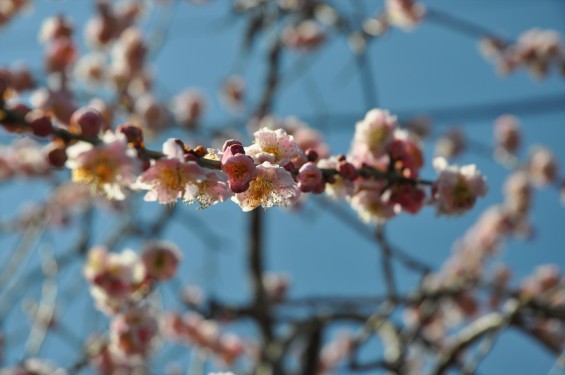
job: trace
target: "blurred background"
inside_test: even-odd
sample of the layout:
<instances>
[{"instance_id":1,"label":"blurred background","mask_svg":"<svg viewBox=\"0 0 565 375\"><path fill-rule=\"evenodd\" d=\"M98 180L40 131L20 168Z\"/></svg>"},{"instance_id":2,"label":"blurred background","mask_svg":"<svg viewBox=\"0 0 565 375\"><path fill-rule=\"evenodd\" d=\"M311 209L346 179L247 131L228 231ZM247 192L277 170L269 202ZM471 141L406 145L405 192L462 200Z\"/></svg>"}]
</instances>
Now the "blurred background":
<instances>
[{"instance_id":1,"label":"blurred background","mask_svg":"<svg viewBox=\"0 0 565 375\"><path fill-rule=\"evenodd\" d=\"M565 2L559 0L423 1L433 13L410 32L394 28L381 36L362 43L353 32L339 32L322 24L325 42L313 51L283 49L280 57L279 80L271 112L278 117L294 116L321 132L333 155L348 152L355 126L370 108L385 108L398 116L401 123L422 115L430 121L431 133L425 141L425 165L421 177L432 180L437 176L432 166L437 140L453 128L462 131L467 148L452 160L457 164L475 164L487 178L490 191L469 213L459 217L438 217L429 206L414 216L403 213L386 224L386 236L392 245L437 269L452 252L454 242L463 236L484 209L503 200L502 186L510 170L493 159L493 124L498 115L513 114L519 118L524 144L517 157L524 161L531 146L541 143L553 151L561 166L565 165L565 81L556 69L537 79L522 68L504 77L478 50L482 31L513 40L531 28L552 29L563 35L565 28ZM246 49L243 36L249 29L248 19L233 11L231 0L212 0L202 3L173 0L148 7L141 22L148 35L150 63L156 96L166 104L183 89L196 88L205 100L205 108L195 132L173 127L148 142L156 150L166 138L178 137L190 143L212 146L215 134L237 134L248 141L247 124L262 97L269 68L269 47L274 31L266 30ZM291 284L287 298L358 296L377 296L386 293L373 227L363 224L345 202L329 203L327 198L312 196L299 209L270 208L264 215L266 271L287 275ZM85 221L77 220L65 228L19 234L4 230L0 239L0 265L11 264L13 253L27 239L33 243L2 282L0 295L1 327L4 338L3 364L11 365L25 358L30 324L24 312L41 296L44 277L39 267L41 258L51 254L60 262L57 277L57 313L60 328L48 334L37 355L67 368L81 358L81 341L93 331L104 332L108 320L95 310L81 271L83 262L80 257L60 261L79 236ZM165 309L183 309L177 293L184 286L198 286L209 297L237 305L250 299L246 257L249 215L230 202L201 210L180 204L174 209L174 217L156 237L175 242L185 254L175 280L159 289ZM528 239L508 240L493 261L511 265L513 286L539 264L565 265L564 210L557 187L536 190L532 212L533 235ZM38 35L43 18L63 13L74 22L80 54L88 50L82 29L95 8L92 0L35 0L32 8L0 30L0 66L9 66L18 60L26 63L41 83L43 51ZM502 333L476 372L480 374L546 374L554 366L555 358L529 339L511 329ZM149 224L169 208L143 201L140 194L125 212L104 206L92 213L90 245L105 242L129 215ZM39 178L0 183L0 218L5 224L32 202L40 202L49 194L52 184ZM356 30L362 30L363 23L383 9L383 2L374 0L338 1L329 1ZM244 109L237 113L226 108L219 93L226 80L236 74L245 81ZM191 350L163 348L151 360L152 373L160 374L171 360L188 369ZM399 290L405 293L417 287L421 277L395 262L395 274ZM256 335L254 325L243 323L228 325L227 329L248 337ZM140 238L120 240L115 249L140 248ZM376 341L365 348L361 357L372 358L381 348ZM340 324L326 333L327 339L356 326ZM11 143L16 136L0 131L1 144ZM334 373L349 374L346 364L338 366ZM81 88L81 96L93 96L91 89ZM301 315L307 310L293 309L289 313ZM381 373L376 370L355 373ZM59 179L69 178L62 171ZM213 362L206 369L217 368Z\"/></svg>"}]
</instances>

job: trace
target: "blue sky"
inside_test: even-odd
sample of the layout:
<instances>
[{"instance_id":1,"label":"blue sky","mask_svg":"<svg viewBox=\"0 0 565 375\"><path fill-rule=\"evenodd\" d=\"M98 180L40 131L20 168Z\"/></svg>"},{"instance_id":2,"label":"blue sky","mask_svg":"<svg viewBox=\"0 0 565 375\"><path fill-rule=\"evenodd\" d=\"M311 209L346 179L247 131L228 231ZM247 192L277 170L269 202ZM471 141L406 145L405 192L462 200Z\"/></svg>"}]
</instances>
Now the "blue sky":
<instances>
[{"instance_id":1,"label":"blue sky","mask_svg":"<svg viewBox=\"0 0 565 375\"><path fill-rule=\"evenodd\" d=\"M334 154L347 152L356 122L374 105L396 112L425 112L430 108L450 108L565 94L564 79L554 73L539 82L522 71L505 78L498 77L491 63L484 60L478 51L477 40L432 23L425 23L410 33L395 30L370 45L367 60L374 78L377 100L368 103L363 94L362 79L344 38L330 34L329 46L304 60L304 54L286 52L283 59L283 79L291 79L276 96L275 113L282 116L295 115L321 129ZM312 202L308 202L302 211L292 212L282 209L270 209L266 214L266 247L267 269L292 275L292 297L319 295L375 295L384 292L377 245L347 227L341 220ZM243 125L243 118L234 119L221 107L216 92L223 79L233 73L243 74L249 89L249 103L255 103L261 92L261 83L265 74L265 44L260 42L249 56L238 57L243 23L227 16L226 1L216 0L207 5L193 6L181 2L174 15L167 40L152 63L158 80L157 92L166 95L191 87L201 88L209 102L204 124L217 127L231 120ZM209 292L230 301L243 301L247 296L245 253L247 216L235 205L229 203L202 211L181 206L181 220L169 227L162 237L177 242L186 254L179 278L185 283L201 285ZM469 214L456 218L437 217L432 208L426 208L417 216L400 215L386 226L391 242L411 254L438 267L452 251L452 245L485 208L502 200L501 185L509 172L486 157L469 152L455 161L460 164L476 163L488 180L491 190ZM548 0L447 1L437 0L425 2L429 6L481 25L512 39L531 27L555 29L563 34L565 30L565 2ZM562 234L565 212L555 188L536 191L532 217L537 236L529 242L510 240L497 259L513 266L515 282L532 271L536 264L553 263L565 265L565 246ZM83 24L92 2L85 0L38 1L33 13L18 19L0 33L0 65L21 59L39 71L42 49L37 40L37 28L42 17L64 11L74 19L77 26ZM480 374L544 374L551 368L554 359L519 334L510 332L502 335L479 369ZM520 156L527 155L527 146L540 143L548 146L565 166L565 104L562 110L520 115L525 146ZM469 119L445 115L433 123L435 136L457 123L472 140L491 147L493 116L473 116ZM2 218L28 199L45 194L45 185L21 183L16 186L1 186L0 205ZM200 219L222 238L213 248L198 239L199 232L191 231L191 222L182 215ZM43 356L66 363L73 352L58 339L42 351ZM116 225L110 214L100 214L95 232L103 238ZM426 166L422 174L426 179L436 177L431 165L434 144L426 143ZM68 313L69 319L78 319L90 301L84 295ZM398 282L403 291L412 288L417 279L398 271ZM159 212L153 203L139 203L140 214L149 217ZM64 246L66 233L54 232L52 241L57 251ZM359 1L372 14L382 8L382 1ZM294 74L297 61L306 61L307 70L299 75ZM79 274L76 266L61 276L70 281ZM333 1L341 9L350 12L350 2ZM151 14L146 21L149 28L154 27L157 17ZM13 361L22 355L13 349L7 357ZM7 238L0 245L8 247L14 241ZM1 135L2 142L8 142L12 136Z\"/></svg>"}]
</instances>

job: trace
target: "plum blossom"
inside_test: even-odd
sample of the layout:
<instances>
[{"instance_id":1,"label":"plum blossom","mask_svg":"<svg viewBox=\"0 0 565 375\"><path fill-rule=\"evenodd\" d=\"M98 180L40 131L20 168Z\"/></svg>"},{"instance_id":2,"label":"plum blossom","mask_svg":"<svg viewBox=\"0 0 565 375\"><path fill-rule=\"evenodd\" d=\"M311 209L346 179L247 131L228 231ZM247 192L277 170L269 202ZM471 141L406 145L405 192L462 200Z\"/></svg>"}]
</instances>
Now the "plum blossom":
<instances>
[{"instance_id":1,"label":"plum blossom","mask_svg":"<svg viewBox=\"0 0 565 375\"><path fill-rule=\"evenodd\" d=\"M174 139L168 139L163 146L163 152L166 157L155 161L139 178L137 187L148 191L143 200L150 201L157 201L162 204L174 204L179 198L185 200L193 200L199 193L199 189L197 183L204 178L205 172L195 161L183 161L183 151Z\"/></svg>"},{"instance_id":2,"label":"plum blossom","mask_svg":"<svg viewBox=\"0 0 565 375\"><path fill-rule=\"evenodd\" d=\"M24 361L15 367L11 368L4 368L0 369L0 375L65 375L68 373L62 368L57 368L52 364L43 360L36 358L29 358Z\"/></svg>"},{"instance_id":3,"label":"plum blossom","mask_svg":"<svg viewBox=\"0 0 565 375\"><path fill-rule=\"evenodd\" d=\"M426 10L425 6L422 4L413 0L386 0L385 4L386 8L386 15L389 23L406 31L410 31L421 22L425 14Z\"/></svg>"},{"instance_id":4,"label":"plum blossom","mask_svg":"<svg viewBox=\"0 0 565 375\"><path fill-rule=\"evenodd\" d=\"M120 356L130 359L141 358L147 358L151 353L155 343L156 338L159 332L158 323L151 310L147 307L132 307L127 310L115 316L111 322L110 333L110 339L109 350Z\"/></svg>"},{"instance_id":5,"label":"plum blossom","mask_svg":"<svg viewBox=\"0 0 565 375\"><path fill-rule=\"evenodd\" d=\"M319 193L323 192L325 184L323 177L322 171L317 167L315 163L311 162L308 162L300 168L297 176L297 180L301 191L306 193L311 192L315 193Z\"/></svg>"},{"instance_id":6,"label":"plum blossom","mask_svg":"<svg viewBox=\"0 0 565 375\"><path fill-rule=\"evenodd\" d=\"M527 164L527 170L529 178L534 185L539 187L546 186L552 183L556 180L558 172L558 167L556 158L550 150L541 146L536 146L531 150Z\"/></svg>"},{"instance_id":7,"label":"plum blossom","mask_svg":"<svg viewBox=\"0 0 565 375\"><path fill-rule=\"evenodd\" d=\"M356 124L355 132L350 151L350 156L354 164L359 167L370 155L374 158L378 158L384 155L388 146L392 140L394 131L397 126L396 117L392 115L387 111L379 109L373 109L366 114L364 119Z\"/></svg>"},{"instance_id":8,"label":"plum blossom","mask_svg":"<svg viewBox=\"0 0 565 375\"><path fill-rule=\"evenodd\" d=\"M211 353L225 365L232 365L243 353L244 347L241 339L233 334L229 333L222 333L218 324L212 320L205 320L200 314L188 312L182 315L173 312L165 315L164 335L170 339L184 343L197 345L202 348Z\"/></svg>"},{"instance_id":9,"label":"plum blossom","mask_svg":"<svg viewBox=\"0 0 565 375\"><path fill-rule=\"evenodd\" d=\"M432 200L437 209L437 213L441 215L459 215L473 207L477 198L486 194L488 190L485 177L480 174L475 165L467 165L462 167L454 166L448 166L446 160L442 158L435 158L434 165L439 174L438 178L432 188Z\"/></svg>"},{"instance_id":10,"label":"plum blossom","mask_svg":"<svg viewBox=\"0 0 565 375\"><path fill-rule=\"evenodd\" d=\"M281 166L285 165L301 153L300 149L295 141L293 136L289 135L282 129L273 130L266 128L262 128L254 133L254 144L249 147L245 148L245 153L255 159L255 161L260 163L264 161L259 159L265 154L268 154L272 160L266 160Z\"/></svg>"},{"instance_id":11,"label":"plum blossom","mask_svg":"<svg viewBox=\"0 0 565 375\"><path fill-rule=\"evenodd\" d=\"M494 125L494 136L497 149L510 154L513 154L517 152L520 146L521 140L520 128L517 117L510 115L504 115L497 118Z\"/></svg>"},{"instance_id":12,"label":"plum blossom","mask_svg":"<svg viewBox=\"0 0 565 375\"><path fill-rule=\"evenodd\" d=\"M189 89L174 97L170 105L170 108L176 121L185 126L193 128L200 119L205 111L206 103L202 94L196 90Z\"/></svg>"},{"instance_id":13,"label":"plum blossom","mask_svg":"<svg viewBox=\"0 0 565 375\"><path fill-rule=\"evenodd\" d=\"M228 182L230 190L235 193L242 193L248 189L251 181L256 175L255 165L252 158L243 154L236 154L222 159L222 171L228 175Z\"/></svg>"},{"instance_id":14,"label":"plum blossom","mask_svg":"<svg viewBox=\"0 0 565 375\"><path fill-rule=\"evenodd\" d=\"M376 223L383 222L395 216L396 214L393 206L389 201L389 193L382 194L383 185L379 182L375 182L370 188L368 183L365 188L355 193L349 200L349 203L353 209L357 212L361 220L366 223Z\"/></svg>"},{"instance_id":15,"label":"plum blossom","mask_svg":"<svg viewBox=\"0 0 565 375\"><path fill-rule=\"evenodd\" d=\"M303 51L313 51L323 43L326 36L324 30L318 22L311 20L306 20L294 25L290 25L285 28L282 33L282 40L285 45L291 48Z\"/></svg>"},{"instance_id":16,"label":"plum blossom","mask_svg":"<svg viewBox=\"0 0 565 375\"><path fill-rule=\"evenodd\" d=\"M142 285L146 274L145 267L140 261L136 253L130 250L125 250L120 253L109 253L105 247L95 247L89 251L87 259L83 271L85 277L91 285L90 291L99 309L108 313L114 313L133 299L134 295Z\"/></svg>"},{"instance_id":17,"label":"plum blossom","mask_svg":"<svg viewBox=\"0 0 565 375\"><path fill-rule=\"evenodd\" d=\"M160 281L166 280L173 277L177 269L178 264L182 257L181 251L179 249L175 244L163 241L154 241L146 244L142 251L141 260L145 268L147 277Z\"/></svg>"},{"instance_id":18,"label":"plum blossom","mask_svg":"<svg viewBox=\"0 0 565 375\"><path fill-rule=\"evenodd\" d=\"M288 206L298 199L300 192L290 173L283 168L272 164L268 162L264 162L256 167L256 177L250 182L250 186L248 190L242 193L238 193L231 199L241 207L244 212L250 211L260 206L266 208L274 206Z\"/></svg>"},{"instance_id":19,"label":"plum blossom","mask_svg":"<svg viewBox=\"0 0 565 375\"><path fill-rule=\"evenodd\" d=\"M103 194L110 199L122 200L125 199L125 191L135 180L137 174L141 167L139 162L135 157L135 150L128 148L126 138L121 134L114 135L111 131L104 134L102 144L95 146L89 143L81 142L71 146L67 150L67 154L69 158L66 164L68 168L72 169L72 178L73 182L83 183L91 186L94 192Z\"/></svg>"},{"instance_id":20,"label":"plum blossom","mask_svg":"<svg viewBox=\"0 0 565 375\"><path fill-rule=\"evenodd\" d=\"M464 152L466 147L466 139L465 135L463 131L456 127L451 129L440 137L437 141L435 147L435 156L442 157L448 159L454 158Z\"/></svg>"},{"instance_id":21,"label":"plum blossom","mask_svg":"<svg viewBox=\"0 0 565 375\"><path fill-rule=\"evenodd\" d=\"M204 174L204 176L196 182L197 192L192 196L185 196L183 200L187 204L199 203L199 208L203 209L221 202L225 201L232 196L232 192L229 189L226 174L218 171L210 170Z\"/></svg>"},{"instance_id":22,"label":"plum blossom","mask_svg":"<svg viewBox=\"0 0 565 375\"><path fill-rule=\"evenodd\" d=\"M325 193L331 198L336 200L343 199L352 195L354 188L354 183L350 180L344 178L339 175L334 175L332 183L327 183L325 187ZM334 156L326 159L322 159L317 162L318 168L331 169L336 169L339 163L338 158Z\"/></svg>"}]
</instances>

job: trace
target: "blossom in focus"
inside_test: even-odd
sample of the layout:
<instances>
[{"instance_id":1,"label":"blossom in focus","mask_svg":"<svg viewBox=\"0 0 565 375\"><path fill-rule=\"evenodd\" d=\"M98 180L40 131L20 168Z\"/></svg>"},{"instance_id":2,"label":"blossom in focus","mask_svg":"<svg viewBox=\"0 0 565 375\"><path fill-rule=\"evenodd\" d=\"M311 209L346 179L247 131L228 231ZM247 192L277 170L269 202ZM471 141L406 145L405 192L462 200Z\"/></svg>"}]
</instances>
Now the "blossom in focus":
<instances>
[{"instance_id":1,"label":"blossom in focus","mask_svg":"<svg viewBox=\"0 0 565 375\"><path fill-rule=\"evenodd\" d=\"M167 280L173 277L177 269L178 264L182 257L182 255L179 249L175 244L163 241L154 241L146 244L142 250L141 260L145 268L146 276L155 280L162 281Z\"/></svg>"},{"instance_id":2,"label":"blossom in focus","mask_svg":"<svg viewBox=\"0 0 565 375\"><path fill-rule=\"evenodd\" d=\"M213 170L208 170L204 175L196 184L198 190L196 194L192 197L185 196L184 201L187 204L199 203L199 208L203 209L215 204L226 201L228 198L232 197L232 193L229 189L226 174L222 172Z\"/></svg>"},{"instance_id":3,"label":"blossom in focus","mask_svg":"<svg viewBox=\"0 0 565 375\"><path fill-rule=\"evenodd\" d=\"M480 174L475 165L468 165L460 167L456 166L448 166L446 160L442 158L435 158L434 165L439 174L438 178L432 187L432 201L436 208L438 214L447 215L459 215L472 208L476 201L477 197L486 195L488 189L485 177Z\"/></svg>"},{"instance_id":4,"label":"blossom in focus","mask_svg":"<svg viewBox=\"0 0 565 375\"><path fill-rule=\"evenodd\" d=\"M406 31L410 31L421 22L425 14L426 9L424 5L414 0L386 0L385 5L387 19L389 23Z\"/></svg>"},{"instance_id":5,"label":"blossom in focus","mask_svg":"<svg viewBox=\"0 0 565 375\"><path fill-rule=\"evenodd\" d=\"M244 212L252 210L260 206L267 208L274 206L288 206L298 199L300 192L290 173L283 168L268 162L264 162L256 167L256 176L250 183L249 189L242 193L238 193L231 199L242 208Z\"/></svg>"},{"instance_id":6,"label":"blossom in focus","mask_svg":"<svg viewBox=\"0 0 565 375\"><path fill-rule=\"evenodd\" d=\"M82 183L90 185L95 192L103 194L110 199L122 200L125 199L125 191L135 180L141 166L139 161L135 157L135 151L128 147L125 137L121 134L115 135L110 132L106 132L103 138L103 143L95 146L89 143L83 142L79 142L71 146L66 150L69 158L66 164L68 168L72 169L72 178L73 182Z\"/></svg>"},{"instance_id":7,"label":"blossom in focus","mask_svg":"<svg viewBox=\"0 0 565 375\"><path fill-rule=\"evenodd\" d=\"M251 180L256 176L256 168L253 160L250 156L240 153L223 158L221 167L223 172L228 175L228 184L231 191L235 193L241 193L245 191L249 188Z\"/></svg>"},{"instance_id":8,"label":"blossom in focus","mask_svg":"<svg viewBox=\"0 0 565 375\"><path fill-rule=\"evenodd\" d=\"M197 183L204 178L205 172L195 161L183 161L183 153L179 146L174 139L168 139L163 146L163 152L166 157L157 160L140 176L137 187L148 191L143 199L147 201L157 201L162 204L174 204L179 198L190 200L197 196L199 191Z\"/></svg>"},{"instance_id":9,"label":"blossom in focus","mask_svg":"<svg viewBox=\"0 0 565 375\"><path fill-rule=\"evenodd\" d=\"M300 154L301 152L293 136L289 135L282 129L273 130L266 128L262 128L254 133L254 144L249 147L245 148L245 153L254 158L256 162L261 162L265 160L258 160L261 154L267 154L271 156L273 160L272 162L282 166L286 165L292 159Z\"/></svg>"}]
</instances>

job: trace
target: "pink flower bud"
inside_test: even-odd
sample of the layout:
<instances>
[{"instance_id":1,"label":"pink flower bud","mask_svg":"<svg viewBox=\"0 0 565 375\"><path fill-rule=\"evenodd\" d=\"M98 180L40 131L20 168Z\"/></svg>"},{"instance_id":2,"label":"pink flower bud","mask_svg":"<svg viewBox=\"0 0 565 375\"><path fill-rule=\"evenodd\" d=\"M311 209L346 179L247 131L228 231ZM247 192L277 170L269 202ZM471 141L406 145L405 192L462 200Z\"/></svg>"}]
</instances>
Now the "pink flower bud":
<instances>
[{"instance_id":1,"label":"pink flower bud","mask_svg":"<svg viewBox=\"0 0 565 375\"><path fill-rule=\"evenodd\" d=\"M341 177L347 180L351 180L351 181L357 178L358 176L358 172L356 168L350 163L344 160L343 161L339 161L337 164L336 169Z\"/></svg>"},{"instance_id":2,"label":"pink flower bud","mask_svg":"<svg viewBox=\"0 0 565 375\"><path fill-rule=\"evenodd\" d=\"M53 130L53 125L51 119L47 116L41 111L32 111L27 114L25 118L31 128L33 134L39 136L43 137L47 136L51 134Z\"/></svg>"},{"instance_id":3,"label":"pink flower bud","mask_svg":"<svg viewBox=\"0 0 565 375\"><path fill-rule=\"evenodd\" d=\"M228 184L231 191L235 193L242 193L248 190L251 180L256 176L256 167L252 158L243 154L237 154L226 158L223 158L221 167L223 172L228 175ZM237 147L240 146L236 144L229 147Z\"/></svg>"},{"instance_id":4,"label":"pink flower bud","mask_svg":"<svg viewBox=\"0 0 565 375\"><path fill-rule=\"evenodd\" d=\"M509 115L505 115L498 118L495 122L494 136L497 147L511 154L515 153L519 149L521 141L521 137L520 132L519 125L516 117Z\"/></svg>"},{"instance_id":5,"label":"pink flower bud","mask_svg":"<svg viewBox=\"0 0 565 375\"><path fill-rule=\"evenodd\" d=\"M70 123L71 129L76 128L80 129L81 134L88 137L96 137L100 132L103 126L104 120L100 113L96 110L91 108L81 108L75 111L71 117Z\"/></svg>"},{"instance_id":6,"label":"pink flower bud","mask_svg":"<svg viewBox=\"0 0 565 375\"><path fill-rule=\"evenodd\" d=\"M53 143L47 146L45 150L46 154L46 158L49 164L56 168L60 168L64 167L68 159L65 147L61 145L57 145Z\"/></svg>"},{"instance_id":7,"label":"pink flower bud","mask_svg":"<svg viewBox=\"0 0 565 375\"><path fill-rule=\"evenodd\" d=\"M155 241L147 244L143 249L141 258L146 270L147 277L160 281L168 280L173 277L177 269L178 263L182 257L181 253L177 246L171 243L162 241Z\"/></svg>"},{"instance_id":8,"label":"pink flower bud","mask_svg":"<svg viewBox=\"0 0 565 375\"><path fill-rule=\"evenodd\" d=\"M319 191L321 187L324 183L322 171L318 168L316 164L312 162L307 162L300 168L297 179L301 192L312 192Z\"/></svg>"},{"instance_id":9,"label":"pink flower bud","mask_svg":"<svg viewBox=\"0 0 565 375\"><path fill-rule=\"evenodd\" d=\"M242 144L240 141L232 139L229 139L224 142L222 149L223 152L226 152L226 149L230 146L234 145L238 145L242 146Z\"/></svg>"}]
</instances>

